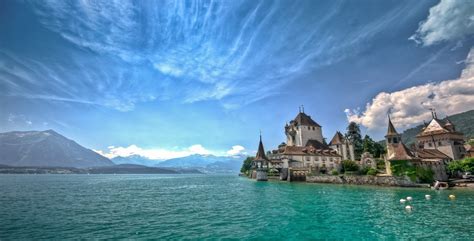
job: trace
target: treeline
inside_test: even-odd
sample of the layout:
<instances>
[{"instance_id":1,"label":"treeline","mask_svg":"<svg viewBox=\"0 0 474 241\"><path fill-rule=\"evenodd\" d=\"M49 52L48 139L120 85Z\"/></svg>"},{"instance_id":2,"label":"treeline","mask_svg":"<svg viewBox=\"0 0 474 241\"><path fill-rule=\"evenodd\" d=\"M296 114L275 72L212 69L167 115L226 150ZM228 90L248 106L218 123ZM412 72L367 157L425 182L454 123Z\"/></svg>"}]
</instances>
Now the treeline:
<instances>
[{"instance_id":1,"label":"treeline","mask_svg":"<svg viewBox=\"0 0 474 241\"><path fill-rule=\"evenodd\" d=\"M368 152L373 155L374 158L381 158L385 151L385 146L380 143L375 141L368 135L366 135L362 138L359 124L351 121L346 129L345 137L351 141L354 147L355 159L360 159L363 152Z\"/></svg>"}]
</instances>

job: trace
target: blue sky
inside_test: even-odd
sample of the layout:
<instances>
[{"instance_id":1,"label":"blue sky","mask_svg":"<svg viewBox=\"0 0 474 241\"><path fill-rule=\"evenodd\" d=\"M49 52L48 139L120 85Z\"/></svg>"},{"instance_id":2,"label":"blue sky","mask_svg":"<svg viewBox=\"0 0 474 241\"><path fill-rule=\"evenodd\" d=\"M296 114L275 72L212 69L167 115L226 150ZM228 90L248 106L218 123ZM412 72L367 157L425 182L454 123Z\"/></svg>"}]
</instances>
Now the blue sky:
<instances>
[{"instance_id":1,"label":"blue sky","mask_svg":"<svg viewBox=\"0 0 474 241\"><path fill-rule=\"evenodd\" d=\"M109 154L140 154L159 159L196 153L225 155L242 152L253 153L257 146L259 129L262 129L266 148L273 148L284 140L283 125L297 115L300 104L323 128L323 133L329 140L337 130L344 131L349 119L355 121L377 140L384 136L386 112L391 111L397 126L402 130L429 118L428 107L434 107L443 115L465 111L474 106L474 90L470 67L474 28L474 4L470 1L202 1L7 1L0 1L0 131L53 129L87 147Z\"/></svg>"}]
</instances>

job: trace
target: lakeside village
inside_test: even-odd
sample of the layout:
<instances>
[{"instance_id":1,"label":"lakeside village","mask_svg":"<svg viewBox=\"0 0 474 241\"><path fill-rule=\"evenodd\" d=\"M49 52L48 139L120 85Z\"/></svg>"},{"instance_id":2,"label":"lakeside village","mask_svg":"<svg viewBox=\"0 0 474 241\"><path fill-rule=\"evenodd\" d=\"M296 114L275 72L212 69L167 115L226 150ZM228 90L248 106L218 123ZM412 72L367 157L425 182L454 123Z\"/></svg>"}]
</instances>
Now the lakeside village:
<instances>
[{"instance_id":1,"label":"lakeside village","mask_svg":"<svg viewBox=\"0 0 474 241\"><path fill-rule=\"evenodd\" d=\"M367 136L362 140L357 123L350 123L345 135L337 131L329 143L325 142L322 133L322 127L301 109L295 119L286 124L284 128L287 140L279 145L277 149L265 153L261 134L256 156L248 158L243 164L241 176L247 176L258 181L266 181L270 179L285 181L300 181L324 183L383 185L388 186L430 186L434 189L445 189L451 186L474 186L474 180L469 172L474 170L474 154L470 145L465 145L464 134L457 131L454 125L449 119L443 120L438 119L436 112L432 111L432 118L430 122L425 124L416 137L416 143L409 149L402 141L401 135L396 130L389 115L387 119L388 128L385 137L385 147L381 144L374 141Z\"/></svg>"}]
</instances>

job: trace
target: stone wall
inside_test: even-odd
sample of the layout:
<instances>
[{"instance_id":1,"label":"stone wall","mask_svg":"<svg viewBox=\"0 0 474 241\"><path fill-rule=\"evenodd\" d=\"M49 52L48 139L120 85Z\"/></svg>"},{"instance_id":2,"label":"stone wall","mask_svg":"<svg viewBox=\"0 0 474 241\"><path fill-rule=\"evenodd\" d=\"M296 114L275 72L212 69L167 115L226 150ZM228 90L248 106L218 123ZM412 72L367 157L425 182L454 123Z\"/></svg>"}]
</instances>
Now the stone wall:
<instances>
[{"instance_id":1,"label":"stone wall","mask_svg":"<svg viewBox=\"0 0 474 241\"><path fill-rule=\"evenodd\" d=\"M306 182L317 183L329 183L340 184L363 185L368 185L389 186L417 187L425 185L423 185L411 182L410 180L402 177L384 176L361 176L341 175L337 176L327 175L317 175L313 176L306 176Z\"/></svg>"}]
</instances>

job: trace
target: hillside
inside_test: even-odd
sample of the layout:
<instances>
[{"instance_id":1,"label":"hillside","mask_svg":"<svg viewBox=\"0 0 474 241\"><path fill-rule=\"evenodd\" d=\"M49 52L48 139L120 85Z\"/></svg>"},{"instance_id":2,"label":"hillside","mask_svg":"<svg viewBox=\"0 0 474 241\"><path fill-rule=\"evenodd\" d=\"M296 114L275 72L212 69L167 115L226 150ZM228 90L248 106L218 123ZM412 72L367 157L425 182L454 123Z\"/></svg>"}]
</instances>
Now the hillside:
<instances>
[{"instance_id":1,"label":"hillside","mask_svg":"<svg viewBox=\"0 0 474 241\"><path fill-rule=\"evenodd\" d=\"M0 164L11 166L57 167L72 167L79 168L103 166L108 166L115 165L107 158L102 156L91 150L84 147L52 130L45 131L19 131L0 133Z\"/></svg>"},{"instance_id":2,"label":"hillside","mask_svg":"<svg viewBox=\"0 0 474 241\"><path fill-rule=\"evenodd\" d=\"M133 155L125 157L119 156L118 156L111 159L114 164L135 164L139 165L148 166L150 167L155 165L159 162L158 161L149 159L145 157L138 155Z\"/></svg>"},{"instance_id":3,"label":"hillside","mask_svg":"<svg viewBox=\"0 0 474 241\"><path fill-rule=\"evenodd\" d=\"M450 116L449 115L449 120L454 124L457 131L464 133L465 138L468 139L474 138L474 109L469 111L465 112ZM405 144L410 145L415 142L416 136L421 130L424 124L422 124L415 127L407 129L402 133L402 139ZM441 119L445 121L445 118Z\"/></svg>"},{"instance_id":4,"label":"hillside","mask_svg":"<svg viewBox=\"0 0 474 241\"><path fill-rule=\"evenodd\" d=\"M203 155L196 154L185 157L171 159L161 162L156 165L158 167L186 168L196 168L201 171L206 172L238 172L242 163L242 160L246 158L243 156L237 156L233 157L225 156Z\"/></svg>"}]
</instances>

